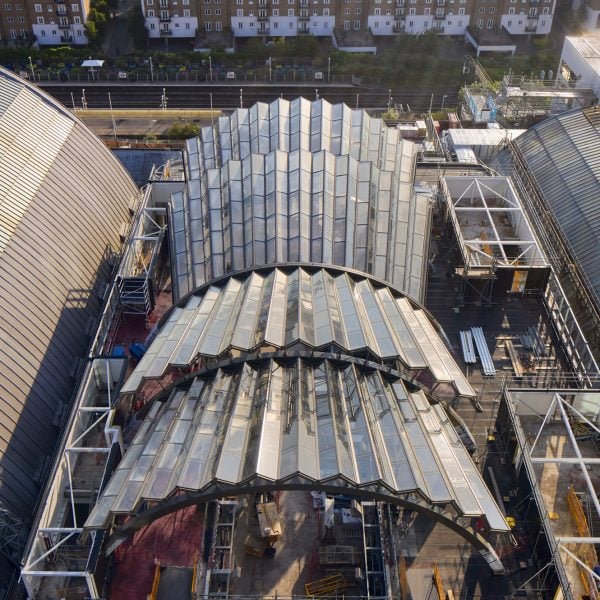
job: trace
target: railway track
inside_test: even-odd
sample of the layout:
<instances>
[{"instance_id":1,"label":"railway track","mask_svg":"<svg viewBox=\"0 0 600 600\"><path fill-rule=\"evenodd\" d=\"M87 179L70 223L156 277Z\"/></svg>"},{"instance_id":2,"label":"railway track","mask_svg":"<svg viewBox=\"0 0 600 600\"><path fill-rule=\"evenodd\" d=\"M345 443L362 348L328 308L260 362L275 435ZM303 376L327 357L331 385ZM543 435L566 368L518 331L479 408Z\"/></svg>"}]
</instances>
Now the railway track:
<instances>
[{"instance_id":1,"label":"railway track","mask_svg":"<svg viewBox=\"0 0 600 600\"><path fill-rule=\"evenodd\" d=\"M419 91L402 89L387 90L355 87L348 85L278 85L234 84L222 85L198 84L147 84L49 83L43 82L38 85L68 108L109 108L111 103L114 109L161 108L163 101L163 92L166 97L166 106L170 109L205 109L213 107L222 110L231 110L241 106L248 107L259 101L268 102L278 97L292 99L301 96L311 99L319 97L334 103L344 102L353 108L362 108L382 111L386 110L391 96L393 105L419 114L430 109L439 110L442 106L451 107L458 104L458 90L432 90Z\"/></svg>"}]
</instances>

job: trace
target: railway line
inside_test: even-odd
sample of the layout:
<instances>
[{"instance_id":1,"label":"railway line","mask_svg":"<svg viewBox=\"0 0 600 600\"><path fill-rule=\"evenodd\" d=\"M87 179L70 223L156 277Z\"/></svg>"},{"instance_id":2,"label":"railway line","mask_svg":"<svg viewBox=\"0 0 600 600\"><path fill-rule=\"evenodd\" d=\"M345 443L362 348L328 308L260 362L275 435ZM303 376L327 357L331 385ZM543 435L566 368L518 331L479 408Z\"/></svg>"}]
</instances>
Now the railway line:
<instances>
[{"instance_id":1,"label":"railway line","mask_svg":"<svg viewBox=\"0 0 600 600\"><path fill-rule=\"evenodd\" d=\"M325 85L301 84L293 85L235 84L219 85L183 83L177 84L126 84L43 82L38 85L68 108L108 108L121 109L146 108L155 109L165 107L172 109L209 109L232 110L240 106L248 107L258 101L268 102L278 97L291 99L302 96L312 99L319 97L334 103L344 102L354 108L363 108L378 111L386 110L391 99L391 103L401 110L419 113L429 110L439 110L443 106L452 107L458 104L458 90L442 90L436 89L421 91L405 89L377 89L344 85Z\"/></svg>"}]
</instances>

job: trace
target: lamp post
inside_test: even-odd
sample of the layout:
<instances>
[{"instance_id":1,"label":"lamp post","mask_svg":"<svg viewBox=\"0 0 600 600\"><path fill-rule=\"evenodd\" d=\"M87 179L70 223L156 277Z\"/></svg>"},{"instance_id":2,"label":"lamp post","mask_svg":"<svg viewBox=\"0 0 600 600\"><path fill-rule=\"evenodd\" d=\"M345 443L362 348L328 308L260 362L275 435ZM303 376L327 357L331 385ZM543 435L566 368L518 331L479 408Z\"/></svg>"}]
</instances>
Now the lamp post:
<instances>
[{"instance_id":1,"label":"lamp post","mask_svg":"<svg viewBox=\"0 0 600 600\"><path fill-rule=\"evenodd\" d=\"M82 109L86 110L87 108L87 103L85 95L85 89L82 89L82 99L81 97L82 105Z\"/></svg>"},{"instance_id":2,"label":"lamp post","mask_svg":"<svg viewBox=\"0 0 600 600\"><path fill-rule=\"evenodd\" d=\"M391 95L391 89L389 89L388 92L388 103L387 107L388 113L391 109L392 98Z\"/></svg>"},{"instance_id":3,"label":"lamp post","mask_svg":"<svg viewBox=\"0 0 600 600\"><path fill-rule=\"evenodd\" d=\"M316 88L315 91L315 99L317 99L318 101L319 97L318 88Z\"/></svg>"},{"instance_id":4,"label":"lamp post","mask_svg":"<svg viewBox=\"0 0 600 600\"><path fill-rule=\"evenodd\" d=\"M108 92L108 97L111 116L112 125L113 131L113 135L115 140L117 139L116 124L114 117L112 102L110 92Z\"/></svg>"},{"instance_id":5,"label":"lamp post","mask_svg":"<svg viewBox=\"0 0 600 600\"><path fill-rule=\"evenodd\" d=\"M209 68L210 78L211 84L213 81L212 62L212 58L210 55L209 57Z\"/></svg>"},{"instance_id":6,"label":"lamp post","mask_svg":"<svg viewBox=\"0 0 600 600\"><path fill-rule=\"evenodd\" d=\"M445 100L447 96L447 94L444 94L442 98L441 110L443 111L444 107Z\"/></svg>"},{"instance_id":7,"label":"lamp post","mask_svg":"<svg viewBox=\"0 0 600 600\"><path fill-rule=\"evenodd\" d=\"M32 81L35 81L35 74L31 56L28 57L29 62L29 66L31 71L32 79Z\"/></svg>"},{"instance_id":8,"label":"lamp post","mask_svg":"<svg viewBox=\"0 0 600 600\"><path fill-rule=\"evenodd\" d=\"M240 108L243 108L243 90L244 89L240 88Z\"/></svg>"},{"instance_id":9,"label":"lamp post","mask_svg":"<svg viewBox=\"0 0 600 600\"><path fill-rule=\"evenodd\" d=\"M153 64L152 57L149 57L150 72L151 76L151 81L153 81Z\"/></svg>"},{"instance_id":10,"label":"lamp post","mask_svg":"<svg viewBox=\"0 0 600 600\"><path fill-rule=\"evenodd\" d=\"M432 92L431 96L429 110L429 114L431 114L433 101L434 94Z\"/></svg>"},{"instance_id":11,"label":"lamp post","mask_svg":"<svg viewBox=\"0 0 600 600\"><path fill-rule=\"evenodd\" d=\"M327 77L328 83L330 82L331 74L331 59L332 58L328 57L328 73Z\"/></svg>"},{"instance_id":12,"label":"lamp post","mask_svg":"<svg viewBox=\"0 0 600 600\"><path fill-rule=\"evenodd\" d=\"M272 82L272 57L269 57L269 82Z\"/></svg>"},{"instance_id":13,"label":"lamp post","mask_svg":"<svg viewBox=\"0 0 600 600\"><path fill-rule=\"evenodd\" d=\"M167 108L167 101L168 99L166 95L166 88L163 88L162 90L161 101L161 108L164 110L168 109Z\"/></svg>"}]
</instances>

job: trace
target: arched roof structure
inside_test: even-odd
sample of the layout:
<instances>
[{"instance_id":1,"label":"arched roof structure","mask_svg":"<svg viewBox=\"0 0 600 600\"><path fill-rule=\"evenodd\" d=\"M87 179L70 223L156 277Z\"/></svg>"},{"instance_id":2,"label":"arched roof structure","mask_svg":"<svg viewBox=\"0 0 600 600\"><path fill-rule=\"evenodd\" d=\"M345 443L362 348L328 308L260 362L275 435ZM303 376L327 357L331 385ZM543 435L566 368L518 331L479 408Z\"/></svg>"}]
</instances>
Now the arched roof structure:
<instances>
[{"instance_id":1,"label":"arched roof structure","mask_svg":"<svg viewBox=\"0 0 600 600\"><path fill-rule=\"evenodd\" d=\"M424 286L430 206L413 188L414 149L378 120L344 106L299 99L260 104L219 120L218 127L206 128L186 148L186 190L172 195L169 207L169 231L175 307L161 320L146 353L121 390L120 412L127 415L133 397L148 379L162 380L171 370L184 368L195 374L172 385L170 395L151 399L142 425L83 526L88 530L114 528L108 552L147 522L184 506L228 495L279 489L310 489L377 498L420 510L453 528L495 558L493 549L471 529L471 519L485 519L491 530L506 531L504 518L446 415L431 393L443 384L452 396L476 397L443 341L441 331L419 302Z\"/></svg>"},{"instance_id":2,"label":"arched roof structure","mask_svg":"<svg viewBox=\"0 0 600 600\"><path fill-rule=\"evenodd\" d=\"M85 355L88 342L85 333L99 309L99 295L109 275L108 261L119 248L118 234L121 223L128 218L128 207L139 191L115 157L80 121L41 90L0 67L0 340L0 511L7 511L18 520L27 521L34 507L53 452L60 426L72 395L73 381L71 374L76 358Z\"/></svg>"}]
</instances>

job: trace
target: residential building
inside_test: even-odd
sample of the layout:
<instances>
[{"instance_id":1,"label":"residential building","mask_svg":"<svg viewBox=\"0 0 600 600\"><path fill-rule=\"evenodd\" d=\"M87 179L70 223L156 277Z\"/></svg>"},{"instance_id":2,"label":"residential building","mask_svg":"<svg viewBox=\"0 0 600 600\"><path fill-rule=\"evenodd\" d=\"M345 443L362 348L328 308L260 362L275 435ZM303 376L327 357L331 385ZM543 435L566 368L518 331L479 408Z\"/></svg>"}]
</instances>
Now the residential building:
<instances>
[{"instance_id":1,"label":"residential building","mask_svg":"<svg viewBox=\"0 0 600 600\"><path fill-rule=\"evenodd\" d=\"M27 6L31 32L39 45L58 45L62 44L77 45L87 44L87 39L84 28L90 9L90 0L40 0L33 2L28 2Z\"/></svg>"},{"instance_id":2,"label":"residential building","mask_svg":"<svg viewBox=\"0 0 600 600\"><path fill-rule=\"evenodd\" d=\"M163 36L194 37L197 28L204 32L230 30L235 37L287 37L305 34L330 37L336 29L342 32L369 32L375 36L390 36L400 33L419 34L433 29L443 35L463 36L469 26L475 30L490 31L504 29L512 35L535 34L542 35L550 33L556 0L187 0L182 8L179 0L142 0L142 6L150 36L156 38Z\"/></svg>"}]
</instances>

